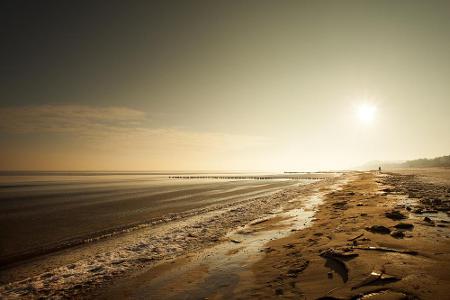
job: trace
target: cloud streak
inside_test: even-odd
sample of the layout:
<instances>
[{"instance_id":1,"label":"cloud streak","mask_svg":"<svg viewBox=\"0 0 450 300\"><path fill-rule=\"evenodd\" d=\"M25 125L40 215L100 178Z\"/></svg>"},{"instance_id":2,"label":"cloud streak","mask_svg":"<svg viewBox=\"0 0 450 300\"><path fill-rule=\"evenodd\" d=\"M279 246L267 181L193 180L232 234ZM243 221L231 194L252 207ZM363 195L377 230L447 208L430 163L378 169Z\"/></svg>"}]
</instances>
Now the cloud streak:
<instances>
[{"instance_id":1,"label":"cloud streak","mask_svg":"<svg viewBox=\"0 0 450 300\"><path fill-rule=\"evenodd\" d=\"M265 137L230 134L217 132L199 132L175 128L156 128L147 126L149 119L147 115L141 111L124 107L102 107L71 105L45 105L42 106L12 107L0 108L0 132L12 134L31 134L38 133L63 135L68 139L76 139L91 148L106 149L120 148L121 150L128 149L135 151L143 151L173 149L204 151L210 150L221 151L236 150L263 145L268 141Z\"/></svg>"},{"instance_id":2,"label":"cloud streak","mask_svg":"<svg viewBox=\"0 0 450 300\"><path fill-rule=\"evenodd\" d=\"M97 107L74 105L45 105L41 106L11 107L0 108L0 130L4 132L13 133L31 133L35 132L60 133L69 133L86 134L90 135L98 131L117 128L117 129L135 126L145 119L145 113L137 110L121 107Z\"/></svg>"}]
</instances>

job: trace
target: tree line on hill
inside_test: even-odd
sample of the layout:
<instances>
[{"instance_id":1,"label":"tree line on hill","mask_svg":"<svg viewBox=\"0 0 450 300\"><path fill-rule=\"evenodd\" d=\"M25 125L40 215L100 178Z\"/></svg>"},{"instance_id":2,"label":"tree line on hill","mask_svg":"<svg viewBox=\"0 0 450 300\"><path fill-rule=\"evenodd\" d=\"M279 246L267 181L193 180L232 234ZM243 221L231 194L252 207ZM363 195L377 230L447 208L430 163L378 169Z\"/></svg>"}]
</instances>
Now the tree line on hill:
<instances>
[{"instance_id":1,"label":"tree line on hill","mask_svg":"<svg viewBox=\"0 0 450 300\"><path fill-rule=\"evenodd\" d=\"M438 157L430 159L426 159L426 158L407 161L402 164L402 166L411 168L432 167L450 167L450 155L439 157Z\"/></svg>"},{"instance_id":2,"label":"tree line on hill","mask_svg":"<svg viewBox=\"0 0 450 300\"><path fill-rule=\"evenodd\" d=\"M382 161L372 161L365 164L357 169L369 170L374 169L378 169L378 167L382 167L382 169L403 168L418 168L441 167L450 167L450 155L446 155L448 156L443 156L429 159L425 158L413 160L396 162Z\"/></svg>"}]
</instances>

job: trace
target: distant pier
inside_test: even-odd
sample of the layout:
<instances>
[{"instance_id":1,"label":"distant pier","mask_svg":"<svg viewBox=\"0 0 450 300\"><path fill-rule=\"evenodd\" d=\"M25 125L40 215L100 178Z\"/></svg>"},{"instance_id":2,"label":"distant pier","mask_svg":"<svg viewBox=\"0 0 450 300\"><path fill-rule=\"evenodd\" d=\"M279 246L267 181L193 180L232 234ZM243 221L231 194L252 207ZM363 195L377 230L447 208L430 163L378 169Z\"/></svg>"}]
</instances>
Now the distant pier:
<instances>
[{"instance_id":1,"label":"distant pier","mask_svg":"<svg viewBox=\"0 0 450 300\"><path fill-rule=\"evenodd\" d=\"M283 176L285 175L279 176L243 176L222 176L206 175L202 176L200 175L190 176L186 175L176 176L169 176L169 179L215 179L238 180L271 180L278 179L301 180L317 180L324 179L324 177L313 177L308 174L310 176Z\"/></svg>"}]
</instances>

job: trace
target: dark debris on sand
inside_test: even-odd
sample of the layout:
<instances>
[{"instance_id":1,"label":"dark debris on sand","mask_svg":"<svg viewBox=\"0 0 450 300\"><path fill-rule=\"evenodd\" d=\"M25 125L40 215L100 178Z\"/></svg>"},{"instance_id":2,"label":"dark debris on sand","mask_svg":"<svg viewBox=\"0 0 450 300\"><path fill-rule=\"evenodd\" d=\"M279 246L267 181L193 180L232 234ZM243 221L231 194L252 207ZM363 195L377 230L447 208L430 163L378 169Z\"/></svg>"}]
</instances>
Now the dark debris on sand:
<instances>
[{"instance_id":1,"label":"dark debris on sand","mask_svg":"<svg viewBox=\"0 0 450 300\"><path fill-rule=\"evenodd\" d=\"M449 214L450 210L450 187L446 185L421 181L414 175L404 175L396 174L394 175L387 176L382 179L383 184L391 186L390 188L386 189L386 193L401 194L405 194L410 198L417 199L419 203L414 209L413 212L419 214L426 213L443 212Z\"/></svg>"}]
</instances>

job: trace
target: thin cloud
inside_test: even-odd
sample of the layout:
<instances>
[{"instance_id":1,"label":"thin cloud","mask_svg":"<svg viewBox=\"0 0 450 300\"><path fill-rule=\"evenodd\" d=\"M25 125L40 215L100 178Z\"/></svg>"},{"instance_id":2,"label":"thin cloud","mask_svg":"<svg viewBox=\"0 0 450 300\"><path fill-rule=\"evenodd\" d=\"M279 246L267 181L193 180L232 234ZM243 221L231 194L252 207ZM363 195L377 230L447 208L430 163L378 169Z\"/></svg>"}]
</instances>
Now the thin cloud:
<instances>
[{"instance_id":1,"label":"thin cloud","mask_svg":"<svg viewBox=\"0 0 450 300\"><path fill-rule=\"evenodd\" d=\"M123 107L97 107L73 105L46 105L42 106L11 107L0 108L0 130L4 132L13 133L23 133L44 132L63 133L92 134L93 131L117 128L129 126L137 124L145 119L145 113L140 111Z\"/></svg>"},{"instance_id":2,"label":"thin cloud","mask_svg":"<svg viewBox=\"0 0 450 300\"><path fill-rule=\"evenodd\" d=\"M215 150L222 151L236 150L263 145L267 143L267 139L263 137L213 132L199 132L175 128L154 128L146 126L148 119L145 112L124 107L102 107L71 105L45 105L43 106L12 107L0 108L0 131L8 133L19 134L41 133L54 134L64 134L67 139L74 139L91 148L104 149L119 148L123 151L125 149L134 149L134 151L140 151L171 149L185 149L199 151Z\"/></svg>"}]
</instances>

